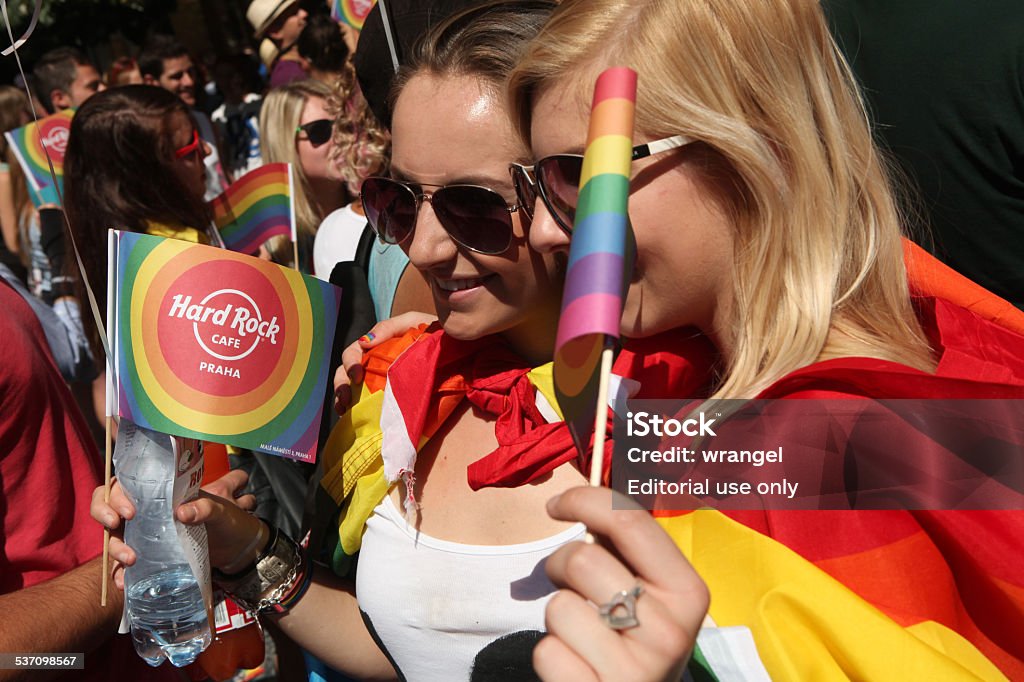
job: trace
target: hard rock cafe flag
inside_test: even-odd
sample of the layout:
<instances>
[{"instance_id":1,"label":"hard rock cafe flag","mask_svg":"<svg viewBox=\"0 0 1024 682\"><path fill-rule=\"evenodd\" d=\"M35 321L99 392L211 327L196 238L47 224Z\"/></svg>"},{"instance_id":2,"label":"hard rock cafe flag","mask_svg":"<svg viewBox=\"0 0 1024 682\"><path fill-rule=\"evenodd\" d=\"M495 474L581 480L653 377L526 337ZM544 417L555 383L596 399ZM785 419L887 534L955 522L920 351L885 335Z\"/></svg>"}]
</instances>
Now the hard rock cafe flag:
<instances>
[{"instance_id":1,"label":"hard rock cafe flag","mask_svg":"<svg viewBox=\"0 0 1024 682\"><path fill-rule=\"evenodd\" d=\"M208 246L128 232L114 232L109 257L113 300L108 321L115 361L114 410L142 427L170 434L214 441L309 462L315 459L331 349L341 292L336 286L259 259Z\"/></svg>"},{"instance_id":2,"label":"hard rock cafe flag","mask_svg":"<svg viewBox=\"0 0 1024 682\"><path fill-rule=\"evenodd\" d=\"M67 109L8 132L4 134L19 163L27 179L32 201L37 206L47 203L59 203L47 160L47 152L52 163L58 185L62 185L64 157L69 136L74 109Z\"/></svg>"}]
</instances>

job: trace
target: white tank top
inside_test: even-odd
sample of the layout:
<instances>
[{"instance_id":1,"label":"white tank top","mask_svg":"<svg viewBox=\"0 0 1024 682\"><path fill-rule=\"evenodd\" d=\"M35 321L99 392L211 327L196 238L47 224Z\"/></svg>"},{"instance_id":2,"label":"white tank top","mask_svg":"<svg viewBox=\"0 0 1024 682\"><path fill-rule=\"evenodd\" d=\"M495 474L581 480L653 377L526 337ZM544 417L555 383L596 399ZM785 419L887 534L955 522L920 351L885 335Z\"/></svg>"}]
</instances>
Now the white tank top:
<instances>
[{"instance_id":1,"label":"white tank top","mask_svg":"<svg viewBox=\"0 0 1024 682\"><path fill-rule=\"evenodd\" d=\"M412 682L510 679L532 679L531 650L543 634L545 605L556 589L543 571L546 558L561 546L584 537L585 527L579 523L549 538L523 544L490 546L460 544L429 537L408 524L387 494L367 522L359 555L356 576L357 599L369 628L402 677Z\"/></svg>"}]
</instances>

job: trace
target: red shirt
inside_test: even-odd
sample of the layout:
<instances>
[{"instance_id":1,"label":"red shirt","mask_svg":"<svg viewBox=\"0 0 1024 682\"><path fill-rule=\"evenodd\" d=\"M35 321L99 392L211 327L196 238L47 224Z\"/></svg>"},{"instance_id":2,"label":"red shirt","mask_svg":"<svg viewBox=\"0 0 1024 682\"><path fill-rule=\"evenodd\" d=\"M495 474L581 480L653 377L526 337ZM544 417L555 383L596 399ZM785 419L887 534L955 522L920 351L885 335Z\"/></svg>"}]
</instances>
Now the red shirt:
<instances>
[{"instance_id":1,"label":"red shirt","mask_svg":"<svg viewBox=\"0 0 1024 682\"><path fill-rule=\"evenodd\" d=\"M92 492L102 481L102 459L93 444L87 427L49 352L43 330L26 302L6 283L0 282L0 337L4 345L0 357L0 512L3 551L0 557L0 594L16 591L56 577L98 556L102 549L102 528L88 515ZM129 637L114 635L98 650L85 653L86 670L68 673L62 680L151 680L177 679L168 663L158 669L149 668L135 653ZM99 584L97 580L95 600L99 605Z\"/></svg>"}]
</instances>

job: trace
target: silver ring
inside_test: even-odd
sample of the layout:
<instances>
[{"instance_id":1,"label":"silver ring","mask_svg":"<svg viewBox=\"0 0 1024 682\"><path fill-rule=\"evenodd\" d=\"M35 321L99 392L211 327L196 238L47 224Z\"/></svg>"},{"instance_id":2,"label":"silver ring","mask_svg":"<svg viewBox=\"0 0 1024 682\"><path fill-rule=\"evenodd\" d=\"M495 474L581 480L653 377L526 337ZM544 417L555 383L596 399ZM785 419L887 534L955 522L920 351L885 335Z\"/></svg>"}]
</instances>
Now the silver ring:
<instances>
[{"instance_id":1,"label":"silver ring","mask_svg":"<svg viewBox=\"0 0 1024 682\"><path fill-rule=\"evenodd\" d=\"M636 616L636 601L643 591L642 585L638 582L631 590L623 590L615 594L611 600L599 607L599 615L608 627L614 630L623 630L638 626L639 622Z\"/></svg>"}]
</instances>

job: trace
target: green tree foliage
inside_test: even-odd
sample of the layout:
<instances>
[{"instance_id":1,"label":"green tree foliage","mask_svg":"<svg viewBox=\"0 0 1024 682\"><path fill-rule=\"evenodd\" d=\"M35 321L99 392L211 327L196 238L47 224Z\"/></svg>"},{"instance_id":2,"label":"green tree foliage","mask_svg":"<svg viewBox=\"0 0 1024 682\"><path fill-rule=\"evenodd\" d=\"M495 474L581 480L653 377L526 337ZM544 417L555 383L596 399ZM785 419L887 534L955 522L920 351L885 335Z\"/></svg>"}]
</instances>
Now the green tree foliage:
<instances>
[{"instance_id":1,"label":"green tree foliage","mask_svg":"<svg viewBox=\"0 0 1024 682\"><path fill-rule=\"evenodd\" d=\"M166 28L168 15L176 8L177 0L43 0L39 23L25 50L33 54L39 54L56 45L73 45L86 49L107 42L110 36L119 32L130 40L141 41L148 31L154 28ZM27 26L34 8L34 0L8 0L8 10L16 38ZM5 36L2 42L9 43Z\"/></svg>"},{"instance_id":2,"label":"green tree foliage","mask_svg":"<svg viewBox=\"0 0 1024 682\"><path fill-rule=\"evenodd\" d=\"M108 43L112 35L119 33L131 42L141 43L150 31L170 31L169 16L176 8L178 0L43 0L38 26L26 44L19 51L24 67L29 70L34 60L48 50L58 46L75 46L95 57L96 48ZM14 37L19 38L28 25L35 5L35 0L6 0ZM0 82L10 82L17 70L13 57L0 60ZM6 27L0 28L0 46L7 47L10 43Z\"/></svg>"}]
</instances>

